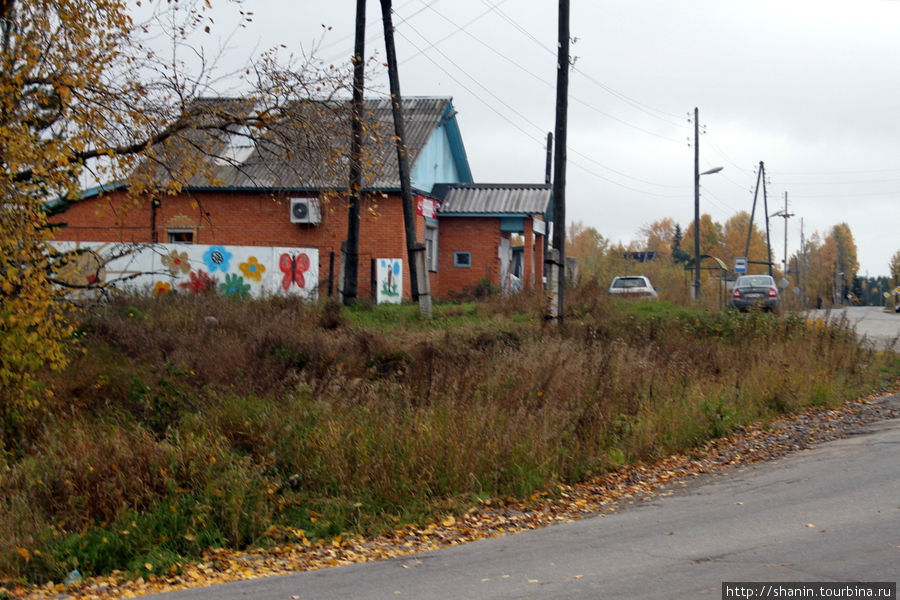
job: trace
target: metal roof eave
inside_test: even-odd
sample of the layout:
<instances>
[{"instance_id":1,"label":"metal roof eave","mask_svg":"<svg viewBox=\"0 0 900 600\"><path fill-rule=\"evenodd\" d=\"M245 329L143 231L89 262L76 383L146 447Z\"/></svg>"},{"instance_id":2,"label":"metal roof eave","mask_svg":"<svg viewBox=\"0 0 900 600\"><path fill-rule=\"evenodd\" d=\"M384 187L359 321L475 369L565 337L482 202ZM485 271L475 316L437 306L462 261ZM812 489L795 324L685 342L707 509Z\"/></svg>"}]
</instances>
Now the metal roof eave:
<instances>
[{"instance_id":1,"label":"metal roof eave","mask_svg":"<svg viewBox=\"0 0 900 600\"><path fill-rule=\"evenodd\" d=\"M438 217L482 217L493 218L516 217L522 217L542 215L542 213L538 212L493 212L489 213L483 212L444 212L438 211Z\"/></svg>"},{"instance_id":2,"label":"metal roof eave","mask_svg":"<svg viewBox=\"0 0 900 600\"><path fill-rule=\"evenodd\" d=\"M307 186L275 187L253 186L184 186L181 191L188 192L235 192L280 193L319 193L325 191L346 191L348 188L319 186L321 187ZM122 183L101 186L96 186L83 191L78 195L78 200L86 199L98 196L104 193L127 188L128 184ZM391 193L400 194L402 190L398 187L364 187L361 192L368 193ZM427 191L412 187L413 194L430 195ZM62 202L61 198L54 202Z\"/></svg>"},{"instance_id":3,"label":"metal roof eave","mask_svg":"<svg viewBox=\"0 0 900 600\"><path fill-rule=\"evenodd\" d=\"M441 118L441 122L445 129L450 149L458 174L461 183L473 183L473 178L462 138L461 132L456 117L456 112L453 107L452 100L447 103Z\"/></svg>"}]
</instances>

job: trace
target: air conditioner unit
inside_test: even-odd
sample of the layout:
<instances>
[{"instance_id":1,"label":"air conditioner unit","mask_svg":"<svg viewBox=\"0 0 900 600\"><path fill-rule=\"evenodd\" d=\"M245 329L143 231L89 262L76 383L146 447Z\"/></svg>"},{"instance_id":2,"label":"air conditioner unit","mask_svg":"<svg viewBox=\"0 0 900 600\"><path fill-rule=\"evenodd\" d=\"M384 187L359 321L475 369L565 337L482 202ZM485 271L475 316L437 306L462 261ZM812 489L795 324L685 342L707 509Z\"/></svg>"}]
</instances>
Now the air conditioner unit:
<instances>
[{"instance_id":1,"label":"air conditioner unit","mask_svg":"<svg viewBox=\"0 0 900 600\"><path fill-rule=\"evenodd\" d=\"M321 220L321 214L317 199L311 198L290 198L290 219L291 223L300 224L318 224Z\"/></svg>"}]
</instances>

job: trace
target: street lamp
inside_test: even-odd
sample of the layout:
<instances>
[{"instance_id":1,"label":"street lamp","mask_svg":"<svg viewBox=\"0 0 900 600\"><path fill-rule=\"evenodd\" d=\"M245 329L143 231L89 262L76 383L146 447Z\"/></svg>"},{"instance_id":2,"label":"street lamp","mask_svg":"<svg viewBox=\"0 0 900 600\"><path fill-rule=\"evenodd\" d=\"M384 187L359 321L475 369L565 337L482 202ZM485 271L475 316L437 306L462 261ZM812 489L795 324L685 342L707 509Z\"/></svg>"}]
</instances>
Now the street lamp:
<instances>
[{"instance_id":1,"label":"street lamp","mask_svg":"<svg viewBox=\"0 0 900 600\"><path fill-rule=\"evenodd\" d=\"M700 177L703 175L717 173L723 169L721 166L715 167L701 173L699 170L699 110L695 107L693 120L695 128L694 153L694 251L694 261L695 275L693 285L693 297L695 301L700 299L700 280L701 276L700 257L700 221L699 198Z\"/></svg>"},{"instance_id":2,"label":"street lamp","mask_svg":"<svg viewBox=\"0 0 900 600\"><path fill-rule=\"evenodd\" d=\"M699 153L695 142L695 164L694 207L694 263L695 275L693 285L693 296L694 300L699 300L700 296L701 264L700 266L700 219L699 198L700 176L717 173L723 170L722 166L715 167L703 172L699 172Z\"/></svg>"}]
</instances>

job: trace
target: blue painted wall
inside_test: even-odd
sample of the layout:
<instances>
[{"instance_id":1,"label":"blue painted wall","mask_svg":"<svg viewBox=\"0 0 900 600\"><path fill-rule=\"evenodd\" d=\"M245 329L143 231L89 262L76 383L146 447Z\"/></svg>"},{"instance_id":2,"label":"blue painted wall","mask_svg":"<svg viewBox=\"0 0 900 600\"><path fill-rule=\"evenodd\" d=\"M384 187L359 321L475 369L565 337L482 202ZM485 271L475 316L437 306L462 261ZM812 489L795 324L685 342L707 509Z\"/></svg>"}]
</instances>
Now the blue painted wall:
<instances>
[{"instance_id":1,"label":"blue painted wall","mask_svg":"<svg viewBox=\"0 0 900 600\"><path fill-rule=\"evenodd\" d=\"M435 129L416 161L410 173L412 187L429 193L435 183L472 183L473 179L452 104L448 104L440 125Z\"/></svg>"}]
</instances>

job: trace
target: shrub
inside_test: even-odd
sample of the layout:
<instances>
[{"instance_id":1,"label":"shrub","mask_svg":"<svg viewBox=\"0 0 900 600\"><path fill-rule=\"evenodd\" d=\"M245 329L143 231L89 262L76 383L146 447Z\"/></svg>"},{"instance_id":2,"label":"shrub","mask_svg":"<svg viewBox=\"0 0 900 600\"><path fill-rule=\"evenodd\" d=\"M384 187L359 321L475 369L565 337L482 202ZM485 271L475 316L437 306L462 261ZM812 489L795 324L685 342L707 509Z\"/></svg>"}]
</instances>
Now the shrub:
<instances>
[{"instance_id":1,"label":"shrub","mask_svg":"<svg viewBox=\"0 0 900 600\"><path fill-rule=\"evenodd\" d=\"M300 529L311 540L353 532L372 534L409 520L421 520L475 498L528 495L636 460L649 460L688 449L754 421L854 396L891 371L877 356L860 348L845 323L834 328L763 314L720 313L659 302L612 303L595 289L569 291L571 311L561 328L542 325L537 297L495 298L472 305L436 305L434 321L423 321L414 305L321 307L283 299L237 301L212 296L184 295L155 299L126 298L95 309L80 331L85 352L61 376L45 375L56 396L33 439L0 459L0 572L37 581L59 577L75 566L87 574L119 569L159 573L210 546L244 547L289 538Z\"/></svg>"}]
</instances>

